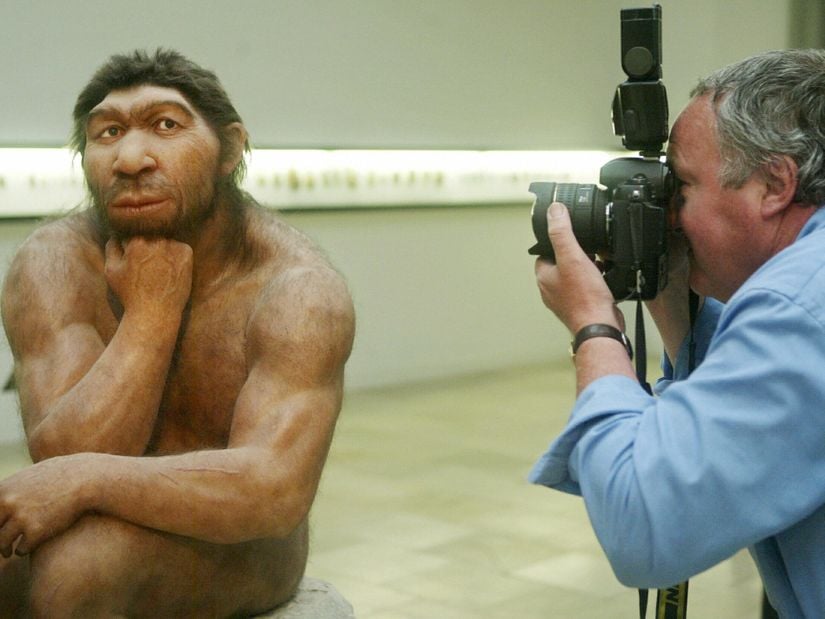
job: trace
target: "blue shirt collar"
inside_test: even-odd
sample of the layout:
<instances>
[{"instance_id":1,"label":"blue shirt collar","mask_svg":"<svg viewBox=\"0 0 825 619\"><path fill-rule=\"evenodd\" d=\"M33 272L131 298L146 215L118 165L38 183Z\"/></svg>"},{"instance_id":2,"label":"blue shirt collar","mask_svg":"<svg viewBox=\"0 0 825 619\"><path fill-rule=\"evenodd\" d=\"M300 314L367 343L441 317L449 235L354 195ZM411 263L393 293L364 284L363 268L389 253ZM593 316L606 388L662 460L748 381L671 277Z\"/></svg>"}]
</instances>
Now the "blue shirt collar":
<instances>
[{"instance_id":1,"label":"blue shirt collar","mask_svg":"<svg viewBox=\"0 0 825 619\"><path fill-rule=\"evenodd\" d=\"M798 240L818 230L825 228L825 208L822 206L816 207L814 213L803 226L797 237Z\"/></svg>"}]
</instances>

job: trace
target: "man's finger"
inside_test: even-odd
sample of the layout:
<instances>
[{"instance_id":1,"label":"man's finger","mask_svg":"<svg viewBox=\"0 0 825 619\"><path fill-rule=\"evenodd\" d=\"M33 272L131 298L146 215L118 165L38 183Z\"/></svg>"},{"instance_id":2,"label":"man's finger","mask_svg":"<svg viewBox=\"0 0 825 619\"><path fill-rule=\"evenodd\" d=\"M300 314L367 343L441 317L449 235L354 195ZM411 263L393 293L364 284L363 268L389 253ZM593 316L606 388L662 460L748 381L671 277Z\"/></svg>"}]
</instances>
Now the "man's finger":
<instances>
[{"instance_id":1,"label":"man's finger","mask_svg":"<svg viewBox=\"0 0 825 619\"><path fill-rule=\"evenodd\" d=\"M24 556L30 554L31 550L30 546L27 541L25 534L21 534L17 539L16 545L14 549L14 553L18 556Z\"/></svg>"},{"instance_id":2,"label":"man's finger","mask_svg":"<svg viewBox=\"0 0 825 619\"><path fill-rule=\"evenodd\" d=\"M555 261L549 257L543 256L539 256L536 260L534 270L537 275L542 271L549 267L555 267Z\"/></svg>"},{"instance_id":3,"label":"man's finger","mask_svg":"<svg viewBox=\"0 0 825 619\"><path fill-rule=\"evenodd\" d=\"M8 558L12 554L14 543L22 533L21 529L9 518L0 530L0 555L5 558Z\"/></svg>"},{"instance_id":4,"label":"man's finger","mask_svg":"<svg viewBox=\"0 0 825 619\"><path fill-rule=\"evenodd\" d=\"M572 226L568 210L562 203L555 202L550 205L547 211L548 231L548 235L558 262L558 257L567 255L572 251L582 251L572 231Z\"/></svg>"}]
</instances>

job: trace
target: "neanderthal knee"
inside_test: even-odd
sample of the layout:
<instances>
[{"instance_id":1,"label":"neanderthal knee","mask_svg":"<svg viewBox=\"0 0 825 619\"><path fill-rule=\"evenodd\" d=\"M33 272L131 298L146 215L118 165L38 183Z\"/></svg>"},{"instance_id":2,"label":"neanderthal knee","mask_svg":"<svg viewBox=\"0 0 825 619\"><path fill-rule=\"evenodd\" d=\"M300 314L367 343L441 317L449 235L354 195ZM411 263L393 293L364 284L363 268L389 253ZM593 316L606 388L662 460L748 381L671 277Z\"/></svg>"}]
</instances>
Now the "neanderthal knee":
<instances>
[{"instance_id":1,"label":"neanderthal knee","mask_svg":"<svg viewBox=\"0 0 825 619\"><path fill-rule=\"evenodd\" d=\"M31 557L31 604L33 617L53 617L90 616L117 612L117 608L127 603L134 581L126 575L127 566L134 566L136 549L132 547L130 531L132 526L103 516L86 516L65 532L42 545Z\"/></svg>"}]
</instances>

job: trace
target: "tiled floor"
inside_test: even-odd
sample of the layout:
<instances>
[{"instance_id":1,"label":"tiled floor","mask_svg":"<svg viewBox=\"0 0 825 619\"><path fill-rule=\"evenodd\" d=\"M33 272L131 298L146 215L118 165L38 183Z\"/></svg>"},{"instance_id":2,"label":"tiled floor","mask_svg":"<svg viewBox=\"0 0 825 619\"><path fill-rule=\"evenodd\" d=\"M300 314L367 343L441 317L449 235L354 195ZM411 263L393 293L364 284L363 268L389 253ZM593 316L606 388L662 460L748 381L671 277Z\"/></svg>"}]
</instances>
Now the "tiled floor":
<instances>
[{"instance_id":1,"label":"tiled floor","mask_svg":"<svg viewBox=\"0 0 825 619\"><path fill-rule=\"evenodd\" d=\"M308 574L331 581L354 605L358 619L596 619L638 616L637 593L617 585L591 531L581 500L527 484L525 477L533 461L564 423L572 401L573 379L569 364L535 367L430 384L353 393L347 397L312 518L314 539ZM761 586L749 557L744 552L691 581L689 618L758 619ZM0 477L24 463L22 449L0 449Z\"/></svg>"},{"instance_id":2,"label":"tiled floor","mask_svg":"<svg viewBox=\"0 0 825 619\"><path fill-rule=\"evenodd\" d=\"M568 363L556 366L529 368L439 383L350 394L346 402L314 512L314 544L308 572L331 581L354 603L359 619L517 619L638 617L637 593L618 585L592 534L581 500L529 484L524 480L531 464L565 423L573 398L573 374ZM689 617L758 618L761 586L749 556L743 553L690 582Z\"/></svg>"}]
</instances>

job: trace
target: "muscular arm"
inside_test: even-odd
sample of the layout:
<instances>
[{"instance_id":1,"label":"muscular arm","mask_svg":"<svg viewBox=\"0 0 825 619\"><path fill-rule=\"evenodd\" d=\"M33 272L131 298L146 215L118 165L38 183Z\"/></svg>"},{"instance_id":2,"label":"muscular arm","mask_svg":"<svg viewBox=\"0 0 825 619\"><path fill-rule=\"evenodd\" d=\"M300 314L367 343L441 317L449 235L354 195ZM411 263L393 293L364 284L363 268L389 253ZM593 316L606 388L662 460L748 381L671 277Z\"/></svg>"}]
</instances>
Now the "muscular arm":
<instances>
[{"instance_id":1,"label":"muscular arm","mask_svg":"<svg viewBox=\"0 0 825 619\"><path fill-rule=\"evenodd\" d=\"M183 304L188 296L191 250L177 243L170 254L167 240L151 243L138 239L125 248L109 243L105 257L66 224L58 223L39 230L18 253L5 281L2 306L4 325L15 359L15 371L30 453L35 461L75 452L103 452L132 455L142 454L150 438L180 323ZM125 308L121 321L115 325L106 301L107 279ZM103 342L107 312L114 334L108 343Z\"/></svg>"},{"instance_id":2,"label":"muscular arm","mask_svg":"<svg viewBox=\"0 0 825 619\"><path fill-rule=\"evenodd\" d=\"M329 270L303 269L284 274L265 291L252 318L247 332L249 374L236 403L228 448L157 457L129 457L101 454L76 454L42 463L47 466L67 468L64 476L44 470L46 479L61 478L69 488L63 515L51 505L29 521L0 527L0 549L9 548L18 534L24 534L18 550L25 553L69 524L82 513L95 510L146 527L213 542L228 543L264 537L286 537L306 518L318 485L342 399L343 369L351 348L354 324L351 302L340 278ZM0 508L4 481L0 482Z\"/></svg>"}]
</instances>

